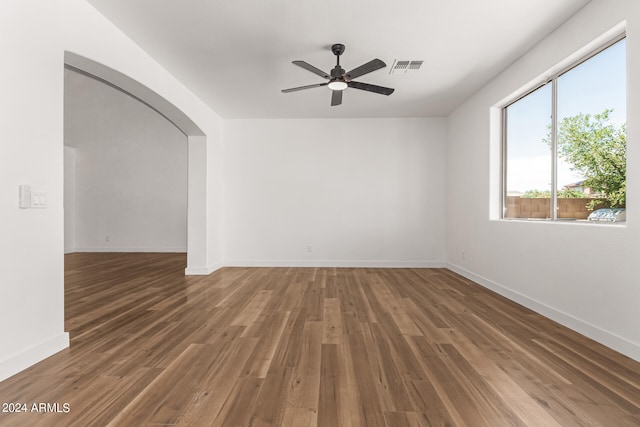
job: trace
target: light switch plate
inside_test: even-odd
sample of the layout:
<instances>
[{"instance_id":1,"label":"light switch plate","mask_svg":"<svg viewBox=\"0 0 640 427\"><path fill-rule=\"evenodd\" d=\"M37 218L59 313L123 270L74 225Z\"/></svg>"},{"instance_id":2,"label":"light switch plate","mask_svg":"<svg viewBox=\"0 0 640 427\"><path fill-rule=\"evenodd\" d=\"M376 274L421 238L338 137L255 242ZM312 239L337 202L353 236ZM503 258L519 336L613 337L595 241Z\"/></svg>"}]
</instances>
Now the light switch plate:
<instances>
[{"instance_id":1,"label":"light switch plate","mask_svg":"<svg viewBox=\"0 0 640 427\"><path fill-rule=\"evenodd\" d=\"M29 185L19 185L19 208L24 209L32 208L31 207L32 198L31 193L31 189Z\"/></svg>"}]
</instances>

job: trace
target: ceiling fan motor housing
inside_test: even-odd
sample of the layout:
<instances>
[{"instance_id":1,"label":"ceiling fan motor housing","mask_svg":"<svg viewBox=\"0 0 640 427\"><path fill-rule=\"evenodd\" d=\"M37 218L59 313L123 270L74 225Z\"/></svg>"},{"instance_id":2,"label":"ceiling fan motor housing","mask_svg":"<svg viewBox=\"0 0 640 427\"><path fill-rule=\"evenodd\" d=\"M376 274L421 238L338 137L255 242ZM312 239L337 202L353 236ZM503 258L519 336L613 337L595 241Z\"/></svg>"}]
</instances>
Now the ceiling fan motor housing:
<instances>
[{"instance_id":1,"label":"ceiling fan motor housing","mask_svg":"<svg viewBox=\"0 0 640 427\"><path fill-rule=\"evenodd\" d=\"M343 69L338 65L337 65L331 70L331 74L332 80L338 79L342 80L343 75L345 75L345 70Z\"/></svg>"}]
</instances>

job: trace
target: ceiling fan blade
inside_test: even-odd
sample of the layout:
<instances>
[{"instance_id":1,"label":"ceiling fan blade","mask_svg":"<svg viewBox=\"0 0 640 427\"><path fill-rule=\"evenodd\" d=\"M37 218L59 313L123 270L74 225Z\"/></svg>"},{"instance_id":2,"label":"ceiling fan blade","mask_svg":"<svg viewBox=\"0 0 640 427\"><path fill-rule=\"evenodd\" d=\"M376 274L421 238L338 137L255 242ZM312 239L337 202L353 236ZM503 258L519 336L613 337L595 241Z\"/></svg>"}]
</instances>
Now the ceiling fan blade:
<instances>
[{"instance_id":1,"label":"ceiling fan blade","mask_svg":"<svg viewBox=\"0 0 640 427\"><path fill-rule=\"evenodd\" d=\"M286 93L302 90L318 87L329 85L327 81L326 83L322 83L309 85L298 87L297 87L286 89L281 90L281 92Z\"/></svg>"},{"instance_id":2,"label":"ceiling fan blade","mask_svg":"<svg viewBox=\"0 0 640 427\"><path fill-rule=\"evenodd\" d=\"M332 90L331 106L336 106L341 104L342 102L342 95L343 91L341 90Z\"/></svg>"},{"instance_id":3,"label":"ceiling fan blade","mask_svg":"<svg viewBox=\"0 0 640 427\"><path fill-rule=\"evenodd\" d=\"M349 79L353 79L376 70L386 67L386 64L381 60L377 58L352 70L346 73L347 76L349 76Z\"/></svg>"},{"instance_id":4,"label":"ceiling fan blade","mask_svg":"<svg viewBox=\"0 0 640 427\"><path fill-rule=\"evenodd\" d=\"M329 74L319 69L304 61L297 60L292 62L292 63L301 67L307 70L324 78L330 78Z\"/></svg>"},{"instance_id":5,"label":"ceiling fan blade","mask_svg":"<svg viewBox=\"0 0 640 427\"><path fill-rule=\"evenodd\" d=\"M395 89L365 83L350 81L347 85L352 88L363 90L376 93L385 95L389 95L393 93Z\"/></svg>"}]
</instances>

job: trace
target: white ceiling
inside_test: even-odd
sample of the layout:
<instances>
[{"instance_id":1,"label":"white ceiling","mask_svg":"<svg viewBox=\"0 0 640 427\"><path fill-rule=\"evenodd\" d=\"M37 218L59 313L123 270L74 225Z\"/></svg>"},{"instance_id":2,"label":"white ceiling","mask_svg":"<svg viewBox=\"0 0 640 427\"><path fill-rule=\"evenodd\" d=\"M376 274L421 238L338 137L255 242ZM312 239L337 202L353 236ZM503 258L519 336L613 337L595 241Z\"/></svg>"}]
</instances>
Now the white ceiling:
<instances>
[{"instance_id":1,"label":"white ceiling","mask_svg":"<svg viewBox=\"0 0 640 427\"><path fill-rule=\"evenodd\" d=\"M587 0L292 0L87 0L224 118L379 117L446 116L457 106L586 4ZM335 65L335 57L328 48L334 43L343 43L347 47L340 63L347 71L375 58L383 60L388 67L360 77L357 81L395 88L393 95L385 96L350 88L345 91L342 106L330 107L331 91L325 87L283 94L280 89L325 82L322 78L290 63L294 60L303 60L327 72ZM388 74L394 60L425 60L420 70Z\"/></svg>"}]
</instances>

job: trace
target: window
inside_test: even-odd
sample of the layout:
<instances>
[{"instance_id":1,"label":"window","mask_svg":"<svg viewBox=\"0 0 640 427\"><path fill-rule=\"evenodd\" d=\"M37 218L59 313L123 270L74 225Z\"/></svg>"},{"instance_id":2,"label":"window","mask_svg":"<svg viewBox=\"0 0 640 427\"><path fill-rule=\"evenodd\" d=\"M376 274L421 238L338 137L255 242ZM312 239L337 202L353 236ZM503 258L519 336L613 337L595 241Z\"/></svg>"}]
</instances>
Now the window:
<instances>
[{"instance_id":1,"label":"window","mask_svg":"<svg viewBox=\"0 0 640 427\"><path fill-rule=\"evenodd\" d=\"M507 219L591 221L604 218L613 221L623 220L626 201L626 38L620 37L511 103L502 109L503 137L502 218ZM603 217L600 209L616 208Z\"/></svg>"}]
</instances>

